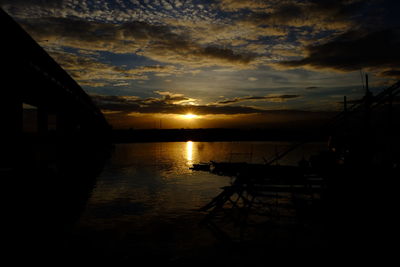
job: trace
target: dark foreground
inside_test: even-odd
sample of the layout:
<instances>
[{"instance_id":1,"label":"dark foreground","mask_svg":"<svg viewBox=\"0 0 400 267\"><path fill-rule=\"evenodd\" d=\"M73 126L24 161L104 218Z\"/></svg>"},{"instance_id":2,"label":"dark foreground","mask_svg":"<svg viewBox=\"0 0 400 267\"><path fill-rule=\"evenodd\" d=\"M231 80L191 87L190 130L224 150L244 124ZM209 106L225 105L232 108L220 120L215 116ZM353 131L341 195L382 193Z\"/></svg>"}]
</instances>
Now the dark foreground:
<instances>
[{"instance_id":1,"label":"dark foreground","mask_svg":"<svg viewBox=\"0 0 400 267\"><path fill-rule=\"evenodd\" d=\"M315 249L323 251L328 250L327 231L322 221L306 222L274 218L253 226L248 224L245 231L228 216L224 218L213 218L212 225L204 220L210 213L199 209L210 201L221 192L220 188L224 183L229 184L229 177L220 177L212 178L209 192L202 189L207 184L207 175L190 171L187 160L202 160L195 153L188 155L188 151L181 151L179 147L174 150L169 149L172 144L161 149L161 162L155 166L151 164L152 152L140 152L139 148L152 151L153 144L133 146L132 154L126 154L123 145L117 155L125 155L123 159L125 166L135 166L135 175L127 173L126 181L134 181L126 185L134 190L127 196L139 198L133 202L126 203L123 194L116 192L117 200L105 205L97 205L92 198L107 197L104 193L100 193L105 183L115 183L117 178L124 174L124 167L115 175L99 178L112 153L108 148L99 146L85 146L81 144L64 143L56 146L47 144L25 146L25 156L21 157L18 167L10 168L2 167L2 177L6 183L7 204L3 214L5 219L4 234L8 246L7 250L14 260L47 261L67 261L86 260L92 263L136 263L141 262L177 265L250 263L263 266L267 259L274 256L272 250L282 250ZM141 188L150 194L154 190L158 190L160 198L155 195L148 201L159 201L154 206L161 206L159 211L145 208L151 204L139 205L141 196ZM156 169L161 167L168 171L164 175L171 181L164 184L155 181L154 187L147 181L155 178ZM168 156L178 152L172 157L179 158L180 152L184 157L181 162L175 161L182 169L169 165ZM187 183L182 180L188 173L194 177ZM200 148L204 150L209 148L195 144L193 150ZM192 204L185 204L186 198L196 204L190 209ZM142 162L136 162L150 153L149 158ZM111 190L125 190L118 185ZM176 182L185 182L175 188ZM195 184L204 180L204 185ZM203 199L197 201L197 195ZM188 146L183 142L182 147ZM140 173L145 174L142 179ZM108 167L108 172L113 170ZM216 146L210 143L210 147Z\"/></svg>"},{"instance_id":2,"label":"dark foreground","mask_svg":"<svg viewBox=\"0 0 400 267\"><path fill-rule=\"evenodd\" d=\"M7 202L4 212L4 239L14 260L65 262L87 261L91 263L134 264L141 262L174 265L237 265L264 266L273 259L287 260L287 257L280 258L282 254L294 255L300 252L304 255L323 255L329 253L353 253L355 247L367 251L383 246L386 238L390 238L393 222L391 212L395 187L390 186L395 178L392 174L366 168L362 171L324 168L330 177L324 202L316 201L312 209L300 209L305 212L285 216L285 210L270 209L270 215L259 221L255 220L243 227L234 220L242 210L231 209L215 213L210 220L205 220L210 214L208 210L192 212L184 212L171 217L154 214L149 217L143 216L146 210L139 206L127 206L122 196L113 205L95 209L103 215L82 222L82 217L87 217L89 199L93 198L104 182L113 182L112 177L108 180L98 180L99 175L110 158L110 150L96 146L87 147L75 144L65 144L57 146L32 146L21 159L19 167L10 169L2 168L2 176L7 186L3 187ZM143 187L138 175L133 188ZM135 220L123 220L128 214L137 216ZM99 219L104 221L99 227L92 227ZM174 205L185 205L177 197ZM174 167L163 161L168 170ZM32 161L31 155L35 155L40 159ZM135 150L139 158L143 156L139 150ZM148 171L158 167L150 165ZM171 191L175 195L180 191Z\"/></svg>"}]
</instances>

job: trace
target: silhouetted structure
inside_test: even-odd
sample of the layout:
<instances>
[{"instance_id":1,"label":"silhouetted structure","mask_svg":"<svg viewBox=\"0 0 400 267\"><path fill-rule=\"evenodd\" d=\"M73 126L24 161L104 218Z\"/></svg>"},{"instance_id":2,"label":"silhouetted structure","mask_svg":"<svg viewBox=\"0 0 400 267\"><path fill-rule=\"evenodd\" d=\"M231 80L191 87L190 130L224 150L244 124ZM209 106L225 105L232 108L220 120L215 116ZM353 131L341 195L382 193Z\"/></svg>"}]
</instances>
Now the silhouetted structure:
<instances>
[{"instance_id":1,"label":"silhouetted structure","mask_svg":"<svg viewBox=\"0 0 400 267\"><path fill-rule=\"evenodd\" d=\"M2 28L2 65L3 73L1 82L2 90L0 109L2 135L4 136L1 141L3 150L2 155L2 163L13 159L18 151L17 147L21 144L23 121L23 102L37 108L37 127L39 136L47 136L49 114L56 115L56 137L58 141L65 142L69 140L84 139L88 141L104 141L109 133L110 127L100 110L94 105L90 98L74 80L4 11L0 9L0 17Z\"/></svg>"},{"instance_id":2,"label":"silhouetted structure","mask_svg":"<svg viewBox=\"0 0 400 267\"><path fill-rule=\"evenodd\" d=\"M350 107L345 104L343 112L339 113L328 125L325 130L331 135L329 146L332 151L339 157L344 165L353 168L364 168L368 167L381 168L398 168L400 160L399 152L400 148L400 143L398 140L400 125L400 121L398 118L400 110L398 103L395 102L396 97L400 92L400 81L398 81L374 96L369 89L367 81L365 96Z\"/></svg>"},{"instance_id":3,"label":"silhouetted structure","mask_svg":"<svg viewBox=\"0 0 400 267\"><path fill-rule=\"evenodd\" d=\"M1 127L1 140L0 175L4 182L3 187L8 193L4 199L6 204L2 214L6 222L2 233L14 259L26 254L31 260L56 258L62 254L71 229L83 210L94 186L97 178L110 154L111 142L109 138L111 128L100 111L77 83L4 11L0 9L0 17L2 28L2 61L3 73L1 83L2 87L0 107ZM37 107L37 134L29 135L23 133L23 103ZM49 132L49 115L56 117L56 132Z\"/></svg>"},{"instance_id":4,"label":"silhouetted structure","mask_svg":"<svg viewBox=\"0 0 400 267\"><path fill-rule=\"evenodd\" d=\"M393 219L391 215L394 208L397 184L400 170L400 143L398 139L400 127L398 118L400 110L395 98L400 92L400 80L374 96L369 90L367 83L365 96L351 107L347 107L347 100L344 96L344 110L335 117L322 130L322 135L330 136L327 150L311 157L309 161L303 158L299 162L299 166L281 166L272 164L303 144L303 141L295 143L289 148L263 164L258 164L223 162L209 162L207 170L217 174L235 177L231 185L224 187L222 192L199 211L208 211L202 223L208 227L221 239L231 241L238 240L242 242L250 233L253 240L259 238L263 242L279 228L295 242L287 245L296 247L298 236L312 242L307 244L315 248L329 247L331 240L339 242L342 249L353 248L354 244L358 246L373 247L369 240L375 240L391 234L391 230L388 226ZM205 170L207 165L203 163L194 165L194 170ZM274 248L276 244L272 242L270 246ZM249 232L249 225L254 229Z\"/></svg>"}]
</instances>

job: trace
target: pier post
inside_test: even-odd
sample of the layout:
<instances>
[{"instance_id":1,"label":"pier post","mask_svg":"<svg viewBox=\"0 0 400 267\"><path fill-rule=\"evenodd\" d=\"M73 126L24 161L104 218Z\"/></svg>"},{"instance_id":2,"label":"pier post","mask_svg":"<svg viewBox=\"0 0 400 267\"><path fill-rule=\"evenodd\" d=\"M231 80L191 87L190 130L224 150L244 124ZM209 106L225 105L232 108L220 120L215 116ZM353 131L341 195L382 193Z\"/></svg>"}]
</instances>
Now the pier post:
<instances>
[{"instance_id":1,"label":"pier post","mask_svg":"<svg viewBox=\"0 0 400 267\"><path fill-rule=\"evenodd\" d=\"M394 100L393 94L394 93L390 92L388 98L388 105L387 120L387 124L388 132L391 133L392 128L392 124L393 108L393 98Z\"/></svg>"},{"instance_id":2,"label":"pier post","mask_svg":"<svg viewBox=\"0 0 400 267\"><path fill-rule=\"evenodd\" d=\"M1 136L2 136L1 143L1 147L0 166L4 166L9 167L15 163L18 158L18 153L21 142L22 133L23 115L22 101L19 96L16 88L10 88L2 91L2 99L0 103Z\"/></svg>"},{"instance_id":3,"label":"pier post","mask_svg":"<svg viewBox=\"0 0 400 267\"><path fill-rule=\"evenodd\" d=\"M367 132L369 130L370 118L371 114L369 113L371 112L370 108L372 101L372 94L369 89L368 80L368 74L366 74L366 84L365 101L365 127Z\"/></svg>"},{"instance_id":4,"label":"pier post","mask_svg":"<svg viewBox=\"0 0 400 267\"><path fill-rule=\"evenodd\" d=\"M376 142L374 134L371 127L371 118L372 113L371 106L373 102L373 97L372 93L369 89L368 78L368 74L366 74L366 89L364 101L364 126L363 131L361 135L363 141L362 150L364 150L362 154L363 159L361 160L366 164L370 164L373 160L373 156L376 145Z\"/></svg>"},{"instance_id":5,"label":"pier post","mask_svg":"<svg viewBox=\"0 0 400 267\"><path fill-rule=\"evenodd\" d=\"M48 130L48 113L46 109L40 106L39 106L37 110L37 118L38 128L38 132L40 135L44 135L47 134Z\"/></svg>"},{"instance_id":6,"label":"pier post","mask_svg":"<svg viewBox=\"0 0 400 267\"><path fill-rule=\"evenodd\" d=\"M56 127L57 135L61 137L65 137L66 136L71 132L70 121L68 115L64 112L66 111L61 111L57 113L57 118Z\"/></svg>"},{"instance_id":7,"label":"pier post","mask_svg":"<svg viewBox=\"0 0 400 267\"><path fill-rule=\"evenodd\" d=\"M347 134L348 123L347 120L348 120L347 115L348 117L347 110L347 98L348 97L344 96L344 102L343 100L344 108L343 106L344 110L344 116L345 130Z\"/></svg>"}]
</instances>

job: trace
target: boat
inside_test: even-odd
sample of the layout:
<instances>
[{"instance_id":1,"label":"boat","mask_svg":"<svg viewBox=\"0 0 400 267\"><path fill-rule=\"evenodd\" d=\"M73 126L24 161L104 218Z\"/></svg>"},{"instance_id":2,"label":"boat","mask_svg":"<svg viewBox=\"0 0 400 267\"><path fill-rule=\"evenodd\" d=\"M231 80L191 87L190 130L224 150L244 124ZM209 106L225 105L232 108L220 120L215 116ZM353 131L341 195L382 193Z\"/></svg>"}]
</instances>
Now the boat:
<instances>
[{"instance_id":1,"label":"boat","mask_svg":"<svg viewBox=\"0 0 400 267\"><path fill-rule=\"evenodd\" d=\"M210 171L211 165L211 163L207 163L201 162L196 164L193 164L192 168L191 166L190 168L191 170L204 171Z\"/></svg>"}]
</instances>

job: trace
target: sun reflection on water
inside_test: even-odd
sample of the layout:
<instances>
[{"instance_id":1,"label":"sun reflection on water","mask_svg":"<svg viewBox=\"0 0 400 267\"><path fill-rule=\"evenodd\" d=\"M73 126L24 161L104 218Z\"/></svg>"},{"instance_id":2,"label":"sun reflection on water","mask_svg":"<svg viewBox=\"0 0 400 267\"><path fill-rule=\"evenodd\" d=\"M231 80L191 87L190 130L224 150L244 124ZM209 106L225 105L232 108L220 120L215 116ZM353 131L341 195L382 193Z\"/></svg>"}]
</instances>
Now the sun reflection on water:
<instances>
[{"instance_id":1,"label":"sun reflection on water","mask_svg":"<svg viewBox=\"0 0 400 267\"><path fill-rule=\"evenodd\" d=\"M186 144L186 152L187 164L190 165L193 163L193 142L191 141L187 141Z\"/></svg>"}]
</instances>

